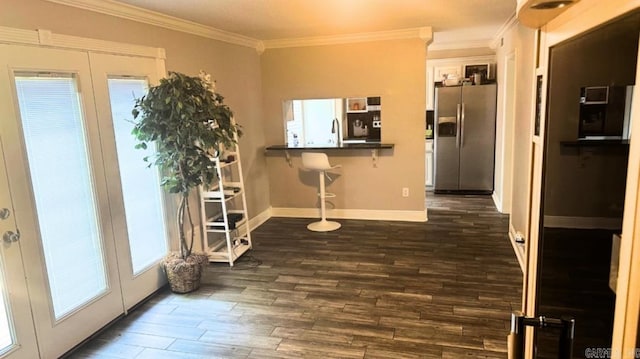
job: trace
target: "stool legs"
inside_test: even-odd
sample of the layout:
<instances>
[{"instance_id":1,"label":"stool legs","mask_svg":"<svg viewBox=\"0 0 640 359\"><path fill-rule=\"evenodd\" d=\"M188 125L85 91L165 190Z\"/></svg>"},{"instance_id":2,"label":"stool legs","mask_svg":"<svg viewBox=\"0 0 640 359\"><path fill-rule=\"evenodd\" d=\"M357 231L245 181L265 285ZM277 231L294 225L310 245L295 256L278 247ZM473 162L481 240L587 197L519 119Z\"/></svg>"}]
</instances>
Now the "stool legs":
<instances>
[{"instance_id":1,"label":"stool legs","mask_svg":"<svg viewBox=\"0 0 640 359\"><path fill-rule=\"evenodd\" d=\"M326 216L326 206L325 199L326 201L325 178L325 171L319 171L319 188L320 194L319 196L320 200L321 220L317 222L314 222L308 225L307 228L312 231L322 232L331 231L335 230L341 227L340 223L332 221L327 221Z\"/></svg>"}]
</instances>

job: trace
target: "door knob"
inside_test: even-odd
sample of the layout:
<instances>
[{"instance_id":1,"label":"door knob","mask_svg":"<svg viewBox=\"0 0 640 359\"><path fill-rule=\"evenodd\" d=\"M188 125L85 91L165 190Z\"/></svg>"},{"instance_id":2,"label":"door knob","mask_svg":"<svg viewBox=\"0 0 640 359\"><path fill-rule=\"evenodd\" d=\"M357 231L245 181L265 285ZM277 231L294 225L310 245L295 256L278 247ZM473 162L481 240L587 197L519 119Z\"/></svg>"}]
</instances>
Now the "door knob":
<instances>
[{"instance_id":1,"label":"door knob","mask_svg":"<svg viewBox=\"0 0 640 359\"><path fill-rule=\"evenodd\" d=\"M15 233L12 231L7 231L3 234L3 238L4 242L8 243L17 242L20 238L20 233Z\"/></svg>"},{"instance_id":2,"label":"door knob","mask_svg":"<svg viewBox=\"0 0 640 359\"><path fill-rule=\"evenodd\" d=\"M10 215L10 210L6 208L2 208L1 210L0 208L0 220L4 220L8 218Z\"/></svg>"}]
</instances>

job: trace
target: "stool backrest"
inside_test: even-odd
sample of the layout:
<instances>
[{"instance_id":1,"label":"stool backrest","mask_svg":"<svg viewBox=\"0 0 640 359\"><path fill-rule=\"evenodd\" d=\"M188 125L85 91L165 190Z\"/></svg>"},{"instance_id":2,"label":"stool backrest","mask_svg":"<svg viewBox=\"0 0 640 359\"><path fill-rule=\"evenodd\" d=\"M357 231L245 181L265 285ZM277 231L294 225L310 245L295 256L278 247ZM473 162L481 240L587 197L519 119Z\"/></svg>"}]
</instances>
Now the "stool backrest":
<instances>
[{"instance_id":1,"label":"stool backrest","mask_svg":"<svg viewBox=\"0 0 640 359\"><path fill-rule=\"evenodd\" d=\"M301 155L303 167L310 170L316 170L321 171L331 169L331 165L329 163L328 157L325 153L307 152L303 152Z\"/></svg>"}]
</instances>

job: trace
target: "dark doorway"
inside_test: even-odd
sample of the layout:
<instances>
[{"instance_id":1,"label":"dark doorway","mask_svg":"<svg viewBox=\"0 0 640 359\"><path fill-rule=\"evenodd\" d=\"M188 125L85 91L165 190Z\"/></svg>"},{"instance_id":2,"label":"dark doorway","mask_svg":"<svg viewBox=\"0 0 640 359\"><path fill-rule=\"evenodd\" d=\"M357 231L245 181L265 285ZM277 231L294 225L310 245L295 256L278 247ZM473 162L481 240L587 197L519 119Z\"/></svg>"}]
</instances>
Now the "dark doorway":
<instances>
[{"instance_id":1,"label":"dark doorway","mask_svg":"<svg viewBox=\"0 0 640 359\"><path fill-rule=\"evenodd\" d=\"M613 236L621 233L628 157L628 141L622 135L617 138L592 136L586 139L580 135L581 103L585 88L598 87L617 89L635 85L638 39L640 32L640 11L635 11L551 48L550 54L543 179L541 235L539 248L538 299L537 313L548 317L573 316L576 320L576 339L574 347L574 358L585 358L585 350L592 348L610 348L611 342L615 302L615 293L609 283ZM538 331L536 338L536 359L557 358L558 333L550 331ZM598 104L603 108L600 116L624 116L624 112L606 108L607 104Z\"/></svg>"}]
</instances>

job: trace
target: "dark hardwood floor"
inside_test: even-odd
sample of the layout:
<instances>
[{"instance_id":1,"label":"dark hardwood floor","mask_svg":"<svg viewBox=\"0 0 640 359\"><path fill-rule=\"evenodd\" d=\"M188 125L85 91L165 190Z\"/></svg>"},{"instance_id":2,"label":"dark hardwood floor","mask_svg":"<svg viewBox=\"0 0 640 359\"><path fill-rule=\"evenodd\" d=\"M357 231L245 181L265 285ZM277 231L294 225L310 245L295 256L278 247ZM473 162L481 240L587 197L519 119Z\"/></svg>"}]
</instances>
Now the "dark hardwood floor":
<instances>
[{"instance_id":1,"label":"dark hardwood floor","mask_svg":"<svg viewBox=\"0 0 640 359\"><path fill-rule=\"evenodd\" d=\"M544 228L542 240L542 261L540 265L539 294L538 299L539 313L551 317L571 316L576 319L574 350L574 358L584 358L586 348L607 348L611 347L615 306L615 294L609 287L609 277L612 235L620 231L593 229L574 229ZM538 350L537 359L553 359L558 358L559 330L543 330L538 332L536 339Z\"/></svg>"},{"instance_id":2,"label":"dark hardwood floor","mask_svg":"<svg viewBox=\"0 0 640 359\"><path fill-rule=\"evenodd\" d=\"M498 214L488 196L436 196L428 194L429 221L425 223L341 220L342 228L329 234L306 231L307 219L272 218L253 232L254 248L232 268L224 264L211 264L207 267L203 287L197 292L186 295L176 295L164 290L70 355L74 358L445 358L506 358L506 338L510 311L520 309L522 275L507 236L508 216Z\"/></svg>"}]
</instances>

